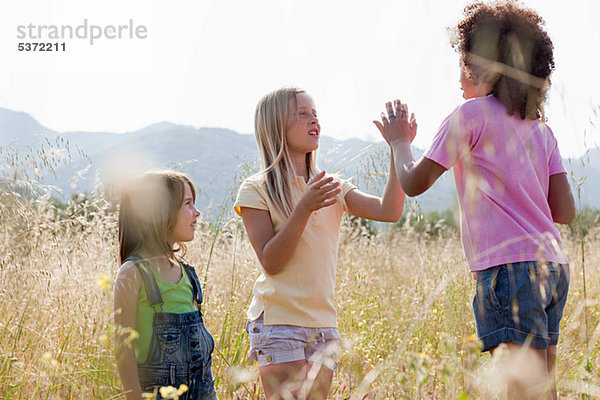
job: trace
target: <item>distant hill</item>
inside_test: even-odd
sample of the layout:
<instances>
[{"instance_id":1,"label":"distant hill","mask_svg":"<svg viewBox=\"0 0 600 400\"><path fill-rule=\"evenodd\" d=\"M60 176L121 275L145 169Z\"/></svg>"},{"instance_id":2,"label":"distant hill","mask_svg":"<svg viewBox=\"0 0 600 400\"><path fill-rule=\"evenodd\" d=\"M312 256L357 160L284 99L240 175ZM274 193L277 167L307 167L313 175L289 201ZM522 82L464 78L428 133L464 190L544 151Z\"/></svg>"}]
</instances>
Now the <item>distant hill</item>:
<instances>
[{"instance_id":1,"label":"distant hill","mask_svg":"<svg viewBox=\"0 0 600 400\"><path fill-rule=\"evenodd\" d=\"M563 159L563 163L569 174L569 178L576 201L579 202L578 193L580 190L580 205L600 208L600 148L591 149L583 156L579 158L573 158ZM575 186L581 179L583 183L579 189Z\"/></svg>"},{"instance_id":2,"label":"distant hill","mask_svg":"<svg viewBox=\"0 0 600 400\"><path fill-rule=\"evenodd\" d=\"M61 138L69 142L73 166L58 169L56 179L47 177L46 182L62 188L62 199L71 197L73 177L80 170L89 167L83 177L78 180L74 191L82 192L91 190L96 178L103 182L112 182L122 176L152 168L174 168L188 173L200 191L197 204L201 209L218 206L234 195L240 178L259 169L258 154L253 134L241 134L224 128L198 128L166 122L157 123L136 131L119 134L107 132L57 132L42 126L28 114L0 108L0 147L10 147L25 152L28 147L35 147L46 138L53 140ZM343 177L350 178L362 189L369 191L372 184L382 185L386 177L371 180L373 169L386 172L388 167L386 159L388 152L385 144L353 139L337 141L323 135L320 144L320 166L329 172L339 172ZM595 207L600 207L600 150L594 149L581 159L565 159L565 166L577 178L586 175L582 190L582 203ZM425 194L416 198L422 211L441 210L456 207L456 196L452 175L447 173ZM421 154L421 150L415 149L416 155Z\"/></svg>"}]
</instances>

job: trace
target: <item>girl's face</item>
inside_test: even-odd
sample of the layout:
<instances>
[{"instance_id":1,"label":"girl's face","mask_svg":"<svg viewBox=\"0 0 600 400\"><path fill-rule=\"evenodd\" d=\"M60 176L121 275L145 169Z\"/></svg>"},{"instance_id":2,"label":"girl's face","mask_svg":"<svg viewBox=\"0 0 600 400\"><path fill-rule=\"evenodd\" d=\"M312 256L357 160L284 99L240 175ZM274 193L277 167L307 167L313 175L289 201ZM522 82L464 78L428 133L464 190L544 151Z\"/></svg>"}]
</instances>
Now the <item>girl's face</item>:
<instances>
[{"instance_id":1,"label":"girl's face","mask_svg":"<svg viewBox=\"0 0 600 400\"><path fill-rule=\"evenodd\" d=\"M184 190L184 196L183 203L178 211L176 223L171 235L171 243L180 242L187 242L193 240L196 221L197 217L200 215L199 211L195 208L192 193L190 186L186 182Z\"/></svg>"},{"instance_id":2,"label":"girl's face","mask_svg":"<svg viewBox=\"0 0 600 400\"><path fill-rule=\"evenodd\" d=\"M287 143L288 147L291 152L305 154L313 151L317 149L320 132L320 128L314 103L311 97L305 93L298 93L294 98L290 99L289 104L288 128L286 135Z\"/></svg>"}]
</instances>

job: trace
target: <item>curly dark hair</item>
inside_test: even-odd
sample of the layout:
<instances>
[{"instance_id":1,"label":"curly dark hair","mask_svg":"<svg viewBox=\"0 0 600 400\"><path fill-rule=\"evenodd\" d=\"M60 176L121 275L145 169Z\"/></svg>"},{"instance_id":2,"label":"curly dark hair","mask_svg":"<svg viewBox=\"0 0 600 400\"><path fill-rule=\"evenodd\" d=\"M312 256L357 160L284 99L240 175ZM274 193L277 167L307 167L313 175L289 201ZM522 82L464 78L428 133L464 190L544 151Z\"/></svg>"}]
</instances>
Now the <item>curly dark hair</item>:
<instances>
[{"instance_id":1,"label":"curly dark hair","mask_svg":"<svg viewBox=\"0 0 600 400\"><path fill-rule=\"evenodd\" d=\"M554 69L553 44L544 28L545 21L533 10L524 7L513 1L504 0L485 3L479 2L466 6L464 10L464 17L458 24L455 30L456 37L453 44L460 54L462 67L475 84L483 81L490 84L492 94L501 101L510 116L517 112L522 119L536 119L544 116L543 105L546 99L546 93L550 83L550 75Z\"/></svg>"}]
</instances>

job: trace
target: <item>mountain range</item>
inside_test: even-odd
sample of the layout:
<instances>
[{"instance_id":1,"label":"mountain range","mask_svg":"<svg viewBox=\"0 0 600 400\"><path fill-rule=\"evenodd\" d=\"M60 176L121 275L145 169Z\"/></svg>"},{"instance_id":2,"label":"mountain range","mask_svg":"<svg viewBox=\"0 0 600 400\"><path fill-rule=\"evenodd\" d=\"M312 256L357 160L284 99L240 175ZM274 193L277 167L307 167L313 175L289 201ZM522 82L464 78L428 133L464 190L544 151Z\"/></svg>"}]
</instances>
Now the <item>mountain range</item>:
<instances>
[{"instance_id":1,"label":"mountain range","mask_svg":"<svg viewBox=\"0 0 600 400\"><path fill-rule=\"evenodd\" d=\"M116 182L122 177L153 168L173 168L187 173L198 188L197 208L215 211L220 204L229 205L242 178L259 170L259 158L254 134L241 134L225 128L199 128L167 122L160 122L132 132L121 133L101 132L58 132L43 126L27 113L0 108L0 148L23 154L42 148L47 152L53 147L70 149L69 161L56 168L55 175L44 177L44 183L56 186L58 190L54 195L65 201L75 192L80 193L91 191L98 181L108 184ZM323 135L320 139L319 166L329 172L339 173L342 177L349 178L363 190L376 193L382 190L389 163L387 146L382 142L377 143L356 139L336 140ZM569 170L574 191L577 197L576 184L580 182L581 205L600 208L600 149L591 149L584 157L564 160L565 167ZM416 198L416 202L423 212L456 209L456 197L453 179L450 173L446 173L428 192ZM9 164L7 160L0 158L0 166ZM415 148L415 156L422 154L422 150Z\"/></svg>"}]
</instances>

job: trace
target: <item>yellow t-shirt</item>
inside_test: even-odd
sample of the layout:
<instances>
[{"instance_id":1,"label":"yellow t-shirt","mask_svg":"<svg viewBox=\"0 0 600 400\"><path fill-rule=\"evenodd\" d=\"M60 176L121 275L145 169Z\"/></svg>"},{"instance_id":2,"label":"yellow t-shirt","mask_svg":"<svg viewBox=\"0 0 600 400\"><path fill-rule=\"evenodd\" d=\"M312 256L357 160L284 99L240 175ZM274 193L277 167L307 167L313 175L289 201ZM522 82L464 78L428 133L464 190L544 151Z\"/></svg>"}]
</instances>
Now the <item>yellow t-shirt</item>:
<instances>
[{"instance_id":1,"label":"yellow t-shirt","mask_svg":"<svg viewBox=\"0 0 600 400\"><path fill-rule=\"evenodd\" d=\"M335 274L339 239L339 229L343 213L347 210L344 199L347 193L357 187L347 181L339 180L342 191L334 205L326 207L312 213L292 257L280 273L270 276L261 267L261 272L254 285L252 302L247 313L248 320L256 320L264 311L264 323L268 325L291 325L307 327L337 327L337 316L334 304ZM260 173L247 178L241 185L234 206L236 213L240 216L243 207L269 211L274 228L275 234L282 228L286 220L276 209L269 198L264 175ZM307 185L302 177L298 176L291 186L298 199Z\"/></svg>"}]
</instances>

